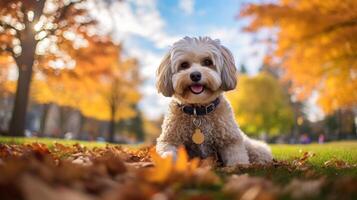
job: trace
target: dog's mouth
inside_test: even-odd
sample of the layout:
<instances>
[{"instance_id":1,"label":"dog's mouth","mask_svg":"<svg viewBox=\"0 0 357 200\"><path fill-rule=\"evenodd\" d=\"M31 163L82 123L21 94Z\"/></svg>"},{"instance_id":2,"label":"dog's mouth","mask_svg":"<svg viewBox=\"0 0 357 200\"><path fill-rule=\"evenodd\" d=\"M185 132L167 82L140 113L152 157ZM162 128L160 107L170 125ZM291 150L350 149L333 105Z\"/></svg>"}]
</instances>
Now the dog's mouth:
<instances>
[{"instance_id":1,"label":"dog's mouth","mask_svg":"<svg viewBox=\"0 0 357 200\"><path fill-rule=\"evenodd\" d=\"M201 94L204 90L205 89L203 85L201 84L194 84L190 86L189 85L189 89L190 89L192 93L197 94Z\"/></svg>"}]
</instances>

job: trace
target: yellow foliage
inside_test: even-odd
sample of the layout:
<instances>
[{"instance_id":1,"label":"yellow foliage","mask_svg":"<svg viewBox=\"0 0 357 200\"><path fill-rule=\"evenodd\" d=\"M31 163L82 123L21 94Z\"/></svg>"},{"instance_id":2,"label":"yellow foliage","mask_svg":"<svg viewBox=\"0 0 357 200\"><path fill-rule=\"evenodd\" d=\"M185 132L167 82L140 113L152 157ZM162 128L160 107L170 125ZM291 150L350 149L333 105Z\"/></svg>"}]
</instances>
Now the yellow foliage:
<instances>
[{"instance_id":1,"label":"yellow foliage","mask_svg":"<svg viewBox=\"0 0 357 200\"><path fill-rule=\"evenodd\" d=\"M10 75L9 73L11 68L15 66L11 65L13 64L13 60L12 57L6 54L0 54L0 93L0 97L3 97L15 91L16 83L10 80Z\"/></svg>"},{"instance_id":2,"label":"yellow foliage","mask_svg":"<svg viewBox=\"0 0 357 200\"><path fill-rule=\"evenodd\" d=\"M251 77L242 74L239 78L238 88L230 92L226 95L230 101L234 110L235 116L238 123L247 134L258 135L262 133L266 133L272 135L277 135L289 131L293 122L293 112L289 102L289 96L284 91L282 87L276 79L267 73L261 73L255 76Z\"/></svg>"},{"instance_id":3,"label":"yellow foliage","mask_svg":"<svg viewBox=\"0 0 357 200\"><path fill-rule=\"evenodd\" d=\"M357 1L353 0L340 1L338 0L328 0L324 1L320 0L280 0L275 3L265 4L250 4L241 10L241 17L251 17L251 21L245 30L256 32L262 29L270 29L275 37L275 51L269 56L276 59L270 59L271 64L280 66L284 71L286 80L292 81L292 89L299 99L304 99L310 96L312 91L317 91L319 95L319 103L325 112L329 113L342 108L351 108L357 105L357 25L356 21L357 15Z\"/></svg>"}]
</instances>

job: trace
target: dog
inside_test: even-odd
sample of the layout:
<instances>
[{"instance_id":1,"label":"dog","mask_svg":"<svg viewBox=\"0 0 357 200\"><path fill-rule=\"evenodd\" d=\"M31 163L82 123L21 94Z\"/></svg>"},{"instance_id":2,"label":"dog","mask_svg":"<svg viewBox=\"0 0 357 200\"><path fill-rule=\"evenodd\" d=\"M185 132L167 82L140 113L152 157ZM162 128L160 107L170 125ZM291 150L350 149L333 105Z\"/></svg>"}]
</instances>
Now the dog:
<instances>
[{"instance_id":1,"label":"dog","mask_svg":"<svg viewBox=\"0 0 357 200\"><path fill-rule=\"evenodd\" d=\"M267 144L247 137L239 128L234 118L233 112L230 104L223 95L223 92L235 89L237 82L237 71L232 53L224 46L220 44L220 40L214 40L208 37L185 37L173 44L173 45L163 59L157 71L157 78L156 85L158 92L167 97L173 97L169 106L169 112L165 115L162 127L162 132L157 139L156 150L160 156L165 157L170 155L175 157L177 149L181 144L185 147L190 157L197 157L201 158L214 157L225 166L233 166L238 164L267 163L272 161L272 154L270 149Z\"/></svg>"}]
</instances>

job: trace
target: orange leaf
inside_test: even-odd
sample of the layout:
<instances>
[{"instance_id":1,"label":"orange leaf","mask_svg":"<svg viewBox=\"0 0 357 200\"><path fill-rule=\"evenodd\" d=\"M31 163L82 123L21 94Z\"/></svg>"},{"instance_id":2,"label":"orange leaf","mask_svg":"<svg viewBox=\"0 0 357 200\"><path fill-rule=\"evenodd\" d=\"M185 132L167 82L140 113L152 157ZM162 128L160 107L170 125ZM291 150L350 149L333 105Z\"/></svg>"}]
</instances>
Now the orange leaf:
<instances>
[{"instance_id":1,"label":"orange leaf","mask_svg":"<svg viewBox=\"0 0 357 200\"><path fill-rule=\"evenodd\" d=\"M147 180L152 182L161 183L165 182L168 178L172 170L173 166L173 160L172 156L169 156L165 158L161 158L156 152L156 148L152 148L149 153L155 165L153 168L147 170L146 177Z\"/></svg>"},{"instance_id":2,"label":"orange leaf","mask_svg":"<svg viewBox=\"0 0 357 200\"><path fill-rule=\"evenodd\" d=\"M184 172L188 169L189 165L188 160L188 156L186 151L184 147L185 146L181 146L178 148L177 155L177 159L175 165L175 170L177 170L179 172Z\"/></svg>"}]
</instances>

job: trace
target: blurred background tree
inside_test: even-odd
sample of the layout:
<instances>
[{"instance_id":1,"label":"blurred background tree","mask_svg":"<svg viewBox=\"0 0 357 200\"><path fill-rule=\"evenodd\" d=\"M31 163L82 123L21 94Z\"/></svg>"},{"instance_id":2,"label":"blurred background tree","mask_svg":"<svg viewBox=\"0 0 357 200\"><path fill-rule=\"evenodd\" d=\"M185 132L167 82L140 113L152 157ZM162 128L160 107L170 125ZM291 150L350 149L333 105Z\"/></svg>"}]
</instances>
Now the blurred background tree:
<instances>
[{"instance_id":1,"label":"blurred background tree","mask_svg":"<svg viewBox=\"0 0 357 200\"><path fill-rule=\"evenodd\" d=\"M117 61L112 63L112 72L102 77L93 86L96 91L92 93L90 98L86 98L81 103L81 111L86 116L102 120L109 120L109 132L108 141L114 142L115 126L116 122L123 119L134 118L137 113L133 106L133 105L137 104L140 99L140 95L138 91L138 86L141 80L138 71L138 66L135 59L129 59L124 61L119 59L118 54L115 54L118 59Z\"/></svg>"},{"instance_id":2,"label":"blurred background tree","mask_svg":"<svg viewBox=\"0 0 357 200\"><path fill-rule=\"evenodd\" d=\"M116 123L121 120L135 118L137 111L135 107L141 97L137 87L141 81L136 60L132 58L122 58L122 46L114 44L110 36L94 34L96 23L86 10L82 0L64 1L51 0L41 1L32 0L27 2L17 1L1 1L0 6L0 30L1 50L0 61L2 65L0 76L2 81L0 90L13 95L15 99L9 130L9 134L19 136L24 134L27 106L30 97L31 102L42 107L42 111L38 136L44 136L48 117L53 106L57 107L59 116L57 121L58 130L51 130L60 137L64 137L68 130L67 126L72 120L73 113L78 113L80 124L79 130L84 132L85 119L89 118L101 121L109 121L109 130L108 141L114 141ZM18 78L9 80L9 74L12 66L17 66Z\"/></svg>"},{"instance_id":3,"label":"blurred background tree","mask_svg":"<svg viewBox=\"0 0 357 200\"><path fill-rule=\"evenodd\" d=\"M302 126L307 127L306 120L299 113L298 108L307 109L298 105L298 102L305 102L317 95L317 103L328 117L320 122L310 123L311 131L305 128L305 132L325 133L332 139L348 138L356 134L357 82L357 1L351 0L344 1L332 0L322 1L296 0L282 0L269 3L249 3L240 10L240 18L248 21L244 31L257 34L264 32L267 37L263 39L269 46L265 62L281 71L281 79L287 82L293 100L295 113L295 127Z\"/></svg>"},{"instance_id":4,"label":"blurred background tree","mask_svg":"<svg viewBox=\"0 0 357 200\"><path fill-rule=\"evenodd\" d=\"M313 92L317 92L319 97L318 101L320 105L326 113L331 113L340 109L350 109L356 107L357 103L357 37L357 2L354 0L341 1L335 0L319 1L299 0L283 0L275 3L259 4L249 4L241 10L240 15L250 19L250 24L246 27L246 31L253 32L257 32L261 30L270 30L273 37L269 38L272 43L274 50L267 57L267 62L283 69L284 73L284 78L291 81L292 90L299 99L305 99L310 96Z\"/></svg>"},{"instance_id":5,"label":"blurred background tree","mask_svg":"<svg viewBox=\"0 0 357 200\"><path fill-rule=\"evenodd\" d=\"M0 33L2 54L12 56L18 68L18 75L13 112L9 128L9 132L13 135L20 136L24 135L26 114L29 97L30 86L34 68L41 68L42 66L39 61L39 56L46 56L51 57L54 62L54 57L67 57L68 61L67 49L60 48L57 44L68 43L72 44L70 48L76 49L75 39L83 38L86 33L86 29L93 25L91 18L86 17L86 11L78 6L82 1L32 0L25 1L15 0L5 0L0 2ZM78 36L74 39L73 35Z\"/></svg>"},{"instance_id":6,"label":"blurred background tree","mask_svg":"<svg viewBox=\"0 0 357 200\"><path fill-rule=\"evenodd\" d=\"M293 111L291 106L289 103L289 95L284 90L278 80L267 72L261 72L254 76L250 76L243 74L239 76L239 87L233 91L228 93L227 96L232 104L236 119L243 131L250 135L261 136L268 136L270 137L285 134L290 132L293 124Z\"/></svg>"}]
</instances>

